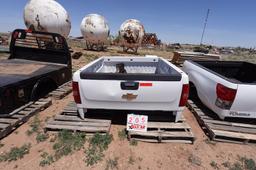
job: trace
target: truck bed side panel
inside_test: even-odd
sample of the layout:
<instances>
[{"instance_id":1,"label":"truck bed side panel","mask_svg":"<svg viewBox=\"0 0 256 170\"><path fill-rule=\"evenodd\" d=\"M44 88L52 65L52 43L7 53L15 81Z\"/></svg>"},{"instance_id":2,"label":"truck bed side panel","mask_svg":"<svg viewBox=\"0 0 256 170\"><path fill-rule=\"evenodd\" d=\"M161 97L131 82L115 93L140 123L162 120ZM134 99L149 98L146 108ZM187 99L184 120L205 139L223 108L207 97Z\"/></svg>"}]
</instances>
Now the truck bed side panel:
<instances>
[{"instance_id":1,"label":"truck bed side panel","mask_svg":"<svg viewBox=\"0 0 256 170\"><path fill-rule=\"evenodd\" d=\"M252 117L256 118L256 85L247 85L239 84L235 100L231 108L231 116L241 117Z\"/></svg>"},{"instance_id":2,"label":"truck bed side panel","mask_svg":"<svg viewBox=\"0 0 256 170\"><path fill-rule=\"evenodd\" d=\"M185 61L183 69L187 74L188 72L189 80L189 81L193 83L195 85L197 92L198 96L200 99L205 105L216 113L219 113L220 110L215 104L217 98L216 89L217 83L219 83L223 84L227 87L234 89L237 89L237 84L232 83L213 73L201 67L200 67L189 61Z\"/></svg>"}]
</instances>

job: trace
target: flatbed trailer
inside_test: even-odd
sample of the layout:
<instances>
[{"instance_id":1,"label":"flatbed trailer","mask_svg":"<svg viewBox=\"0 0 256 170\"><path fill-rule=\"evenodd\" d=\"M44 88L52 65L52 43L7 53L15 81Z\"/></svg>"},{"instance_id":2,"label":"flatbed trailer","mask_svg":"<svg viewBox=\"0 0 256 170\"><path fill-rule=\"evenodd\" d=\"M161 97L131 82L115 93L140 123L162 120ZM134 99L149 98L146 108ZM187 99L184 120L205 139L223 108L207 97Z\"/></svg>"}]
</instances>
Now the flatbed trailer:
<instances>
[{"instance_id":1,"label":"flatbed trailer","mask_svg":"<svg viewBox=\"0 0 256 170\"><path fill-rule=\"evenodd\" d=\"M53 90L70 80L72 76L71 58L68 46L64 37L58 34L29 31L18 29L13 31L10 46L10 55L8 59L0 61L0 117L7 117L13 115L16 109L32 101L36 101L46 95Z\"/></svg>"}]
</instances>

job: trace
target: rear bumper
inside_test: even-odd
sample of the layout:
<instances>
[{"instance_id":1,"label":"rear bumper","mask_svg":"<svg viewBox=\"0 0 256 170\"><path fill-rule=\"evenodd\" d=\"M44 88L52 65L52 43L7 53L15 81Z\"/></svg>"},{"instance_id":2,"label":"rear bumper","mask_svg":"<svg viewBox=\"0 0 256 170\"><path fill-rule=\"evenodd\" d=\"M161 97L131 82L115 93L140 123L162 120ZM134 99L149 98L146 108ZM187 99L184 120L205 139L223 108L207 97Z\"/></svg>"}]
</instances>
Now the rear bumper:
<instances>
[{"instance_id":1,"label":"rear bumper","mask_svg":"<svg viewBox=\"0 0 256 170\"><path fill-rule=\"evenodd\" d=\"M115 101L111 102L97 101L89 101L87 100L86 102L82 104L78 104L77 107L83 109L94 109L113 110L136 110L155 111L165 111L169 112L182 111L184 110L184 107L178 107L178 106L174 108L172 107L170 107L174 104L170 102L119 102Z\"/></svg>"},{"instance_id":2,"label":"rear bumper","mask_svg":"<svg viewBox=\"0 0 256 170\"><path fill-rule=\"evenodd\" d=\"M115 104L115 105L111 107L111 104L105 104L107 103L103 104L96 104L98 105L94 107L90 107L88 104L88 107L85 108L83 105L79 104L77 106L80 117L84 119L86 114L88 111L89 110L96 110L101 111L107 113L117 113L117 114L121 112L124 113L136 113L141 114L146 113L146 114L150 113L155 114L162 114L162 113L166 114L170 114L170 116L175 116L175 122L177 122L181 120L182 116L181 116L183 111L185 107L180 107L176 109L167 108L167 104L162 104L163 107L159 107L159 102L158 105L157 103L158 107L155 107L155 105L151 103L151 104L137 103L136 102L136 106L134 105L129 107L129 106L124 107L121 105ZM137 106L140 105L140 107ZM151 107L146 107L149 106ZM162 108L164 107L165 109Z\"/></svg>"}]
</instances>

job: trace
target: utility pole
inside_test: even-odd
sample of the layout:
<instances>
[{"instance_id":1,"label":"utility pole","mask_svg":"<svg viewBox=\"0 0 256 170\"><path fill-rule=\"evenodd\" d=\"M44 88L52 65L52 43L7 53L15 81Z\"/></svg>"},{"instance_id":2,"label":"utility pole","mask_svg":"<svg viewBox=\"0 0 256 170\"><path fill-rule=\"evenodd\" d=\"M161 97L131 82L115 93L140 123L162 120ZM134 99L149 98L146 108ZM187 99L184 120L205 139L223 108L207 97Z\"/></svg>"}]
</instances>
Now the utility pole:
<instances>
[{"instance_id":1,"label":"utility pole","mask_svg":"<svg viewBox=\"0 0 256 170\"><path fill-rule=\"evenodd\" d=\"M205 32L205 31L207 24L210 11L210 9L207 10L207 15L206 16L203 30L200 43L200 47L202 45Z\"/></svg>"}]
</instances>

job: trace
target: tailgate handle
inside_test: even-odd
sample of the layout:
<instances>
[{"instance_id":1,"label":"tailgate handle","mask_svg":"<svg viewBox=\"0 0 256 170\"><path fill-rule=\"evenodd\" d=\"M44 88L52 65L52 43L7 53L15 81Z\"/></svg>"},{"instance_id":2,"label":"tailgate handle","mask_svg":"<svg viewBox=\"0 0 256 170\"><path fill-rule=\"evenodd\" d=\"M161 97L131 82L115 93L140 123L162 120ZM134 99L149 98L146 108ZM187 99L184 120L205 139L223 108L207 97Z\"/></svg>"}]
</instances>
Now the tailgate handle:
<instances>
[{"instance_id":1,"label":"tailgate handle","mask_svg":"<svg viewBox=\"0 0 256 170\"><path fill-rule=\"evenodd\" d=\"M139 86L139 82L121 82L121 89L124 90L138 90Z\"/></svg>"}]
</instances>

